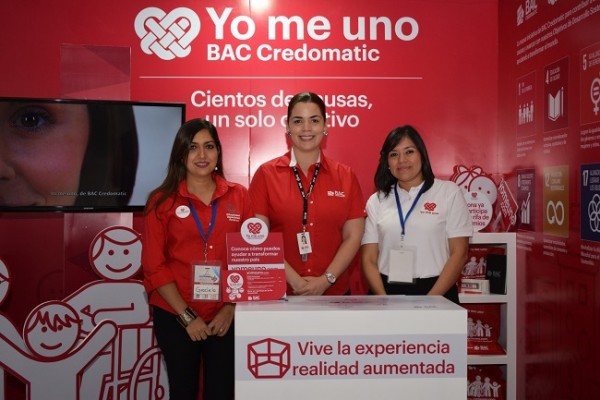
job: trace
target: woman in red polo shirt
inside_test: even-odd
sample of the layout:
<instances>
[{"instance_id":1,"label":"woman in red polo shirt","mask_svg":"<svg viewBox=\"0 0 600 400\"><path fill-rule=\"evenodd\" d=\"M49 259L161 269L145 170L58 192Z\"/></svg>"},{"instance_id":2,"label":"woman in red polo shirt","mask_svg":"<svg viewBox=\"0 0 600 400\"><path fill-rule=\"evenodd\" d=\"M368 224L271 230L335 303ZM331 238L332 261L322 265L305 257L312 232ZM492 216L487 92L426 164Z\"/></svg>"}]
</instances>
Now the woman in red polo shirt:
<instances>
[{"instance_id":1,"label":"woman in red polo shirt","mask_svg":"<svg viewBox=\"0 0 600 400\"><path fill-rule=\"evenodd\" d=\"M257 216L269 224L271 232L283 232L286 275L289 295L343 295L349 293L350 281L347 271L359 248L364 228L364 200L356 175L348 166L326 157L321 148L321 143L328 134L327 129L325 103L316 93L304 92L295 95L290 101L287 112L286 132L291 142L291 148L289 152L262 165L256 172L250 185L250 195Z\"/></svg>"},{"instance_id":2,"label":"woman in red polo shirt","mask_svg":"<svg viewBox=\"0 0 600 400\"><path fill-rule=\"evenodd\" d=\"M194 119L183 124L176 135L169 161L167 176L162 184L150 194L145 213L142 258L145 286L153 312L154 332L166 364L171 399L197 399L200 388L199 381L200 366L203 365L203 400L232 400L234 387L234 304L222 302L223 296L218 297L220 269L226 269L226 232L240 232L242 222L253 216L247 189L224 179L221 146L217 131L213 124L201 119ZM213 282L206 280L198 281L197 276L214 278Z\"/></svg>"}]
</instances>

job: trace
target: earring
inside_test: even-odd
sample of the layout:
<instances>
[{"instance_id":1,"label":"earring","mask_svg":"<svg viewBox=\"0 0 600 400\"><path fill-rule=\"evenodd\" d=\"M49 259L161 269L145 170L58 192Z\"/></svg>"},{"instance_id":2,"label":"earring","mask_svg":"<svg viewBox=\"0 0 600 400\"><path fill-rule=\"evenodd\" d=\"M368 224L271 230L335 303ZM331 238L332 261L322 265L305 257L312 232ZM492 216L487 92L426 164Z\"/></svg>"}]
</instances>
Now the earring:
<instances>
[{"instance_id":1,"label":"earring","mask_svg":"<svg viewBox=\"0 0 600 400\"><path fill-rule=\"evenodd\" d=\"M214 169L214 171L218 171L218 167L217 165Z\"/></svg>"},{"instance_id":2,"label":"earring","mask_svg":"<svg viewBox=\"0 0 600 400\"><path fill-rule=\"evenodd\" d=\"M326 130L324 130L323 135L326 136L328 135L328 131Z\"/></svg>"},{"instance_id":3,"label":"earring","mask_svg":"<svg viewBox=\"0 0 600 400\"><path fill-rule=\"evenodd\" d=\"M287 130L286 133L287 136L291 137L291 131L289 130Z\"/></svg>"}]
</instances>

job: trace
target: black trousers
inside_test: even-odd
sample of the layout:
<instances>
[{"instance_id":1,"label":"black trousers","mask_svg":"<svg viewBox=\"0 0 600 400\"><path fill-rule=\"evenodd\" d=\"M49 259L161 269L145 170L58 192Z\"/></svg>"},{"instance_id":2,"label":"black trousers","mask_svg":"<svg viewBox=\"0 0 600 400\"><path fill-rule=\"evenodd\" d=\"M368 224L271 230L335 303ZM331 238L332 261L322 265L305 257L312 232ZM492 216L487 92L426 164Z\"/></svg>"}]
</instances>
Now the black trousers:
<instances>
[{"instance_id":1,"label":"black trousers","mask_svg":"<svg viewBox=\"0 0 600 400\"><path fill-rule=\"evenodd\" d=\"M388 275L380 274L387 294L394 295L426 295L434 285L438 278L439 277L421 278L416 279L415 284L408 284L388 283ZM460 304L457 285L453 285L443 296L456 304Z\"/></svg>"},{"instance_id":2,"label":"black trousers","mask_svg":"<svg viewBox=\"0 0 600 400\"><path fill-rule=\"evenodd\" d=\"M232 400L234 393L234 325L232 324L227 334L223 337L211 336L201 341L192 341L186 331L176 320L175 315L153 305L154 332L166 365L169 385L169 400L197 400L199 391L202 386L203 400ZM200 383L200 372L202 368L202 385Z\"/></svg>"}]
</instances>

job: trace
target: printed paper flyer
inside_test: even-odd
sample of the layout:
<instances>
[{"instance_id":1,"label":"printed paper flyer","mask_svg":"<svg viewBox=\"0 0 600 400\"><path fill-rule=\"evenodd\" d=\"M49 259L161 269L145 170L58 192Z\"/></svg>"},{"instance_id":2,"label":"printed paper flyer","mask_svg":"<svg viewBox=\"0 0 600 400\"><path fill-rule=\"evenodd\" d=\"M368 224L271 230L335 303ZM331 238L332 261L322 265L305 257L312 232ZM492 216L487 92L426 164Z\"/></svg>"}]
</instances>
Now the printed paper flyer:
<instances>
[{"instance_id":1,"label":"printed paper flyer","mask_svg":"<svg viewBox=\"0 0 600 400\"><path fill-rule=\"evenodd\" d=\"M285 297L286 284L284 264L283 241L282 234L278 232L269 234L267 225L258 218L250 218L244 222L240 233L227 233L227 244L228 270L224 271L223 282L223 300L232 302L255 301L276 300Z\"/></svg>"}]
</instances>

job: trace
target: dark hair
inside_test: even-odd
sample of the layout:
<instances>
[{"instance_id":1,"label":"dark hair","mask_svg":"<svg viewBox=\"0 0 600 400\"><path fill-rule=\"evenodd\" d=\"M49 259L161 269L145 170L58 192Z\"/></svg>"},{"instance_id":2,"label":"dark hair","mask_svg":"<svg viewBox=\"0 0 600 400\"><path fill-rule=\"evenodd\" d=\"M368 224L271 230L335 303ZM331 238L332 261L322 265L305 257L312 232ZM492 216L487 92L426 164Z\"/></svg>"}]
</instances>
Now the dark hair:
<instances>
[{"instance_id":1,"label":"dark hair","mask_svg":"<svg viewBox=\"0 0 600 400\"><path fill-rule=\"evenodd\" d=\"M135 182L138 162L138 145L137 130L132 106L96 104L89 104L87 108L89 117L89 138L81 169L79 185L79 191L96 191L100 188L109 192L124 192L125 196L77 196L75 205L82 206L116 206L127 205L131 197Z\"/></svg>"},{"instance_id":2,"label":"dark hair","mask_svg":"<svg viewBox=\"0 0 600 400\"><path fill-rule=\"evenodd\" d=\"M295 105L302 102L305 103L315 103L319 108L325 121L326 119L326 107L324 102L320 96L315 93L311 92L302 92L293 96L288 105L287 112L287 116L288 122L291 117L292 111Z\"/></svg>"},{"instance_id":3,"label":"dark hair","mask_svg":"<svg viewBox=\"0 0 600 400\"><path fill-rule=\"evenodd\" d=\"M194 136L201 130L207 130L214 141L217 148L218 154L216 174L224 177L221 145L216 127L210 122L200 118L196 118L186 122L181 126L176 134L172 148L168 164L166 177L160 185L149 194L148 201L157 193L161 193L157 200L149 207L147 202L145 213L161 204L170 196L178 190L179 185L186 177L187 171L186 166L186 162Z\"/></svg>"},{"instance_id":4,"label":"dark hair","mask_svg":"<svg viewBox=\"0 0 600 400\"><path fill-rule=\"evenodd\" d=\"M392 175L388 167L388 163L387 159L388 155L398 144L403 138L408 137L415 145L421 157L422 168L421 171L423 175L424 181L423 191L427 191L433 184L435 177L429 159L426 147L424 142L420 135L415 128L409 125L394 128L387 136L381 148L379 161L374 178L374 182L377 189L385 194L385 196L389 195L392 185L396 183L397 179Z\"/></svg>"}]
</instances>

